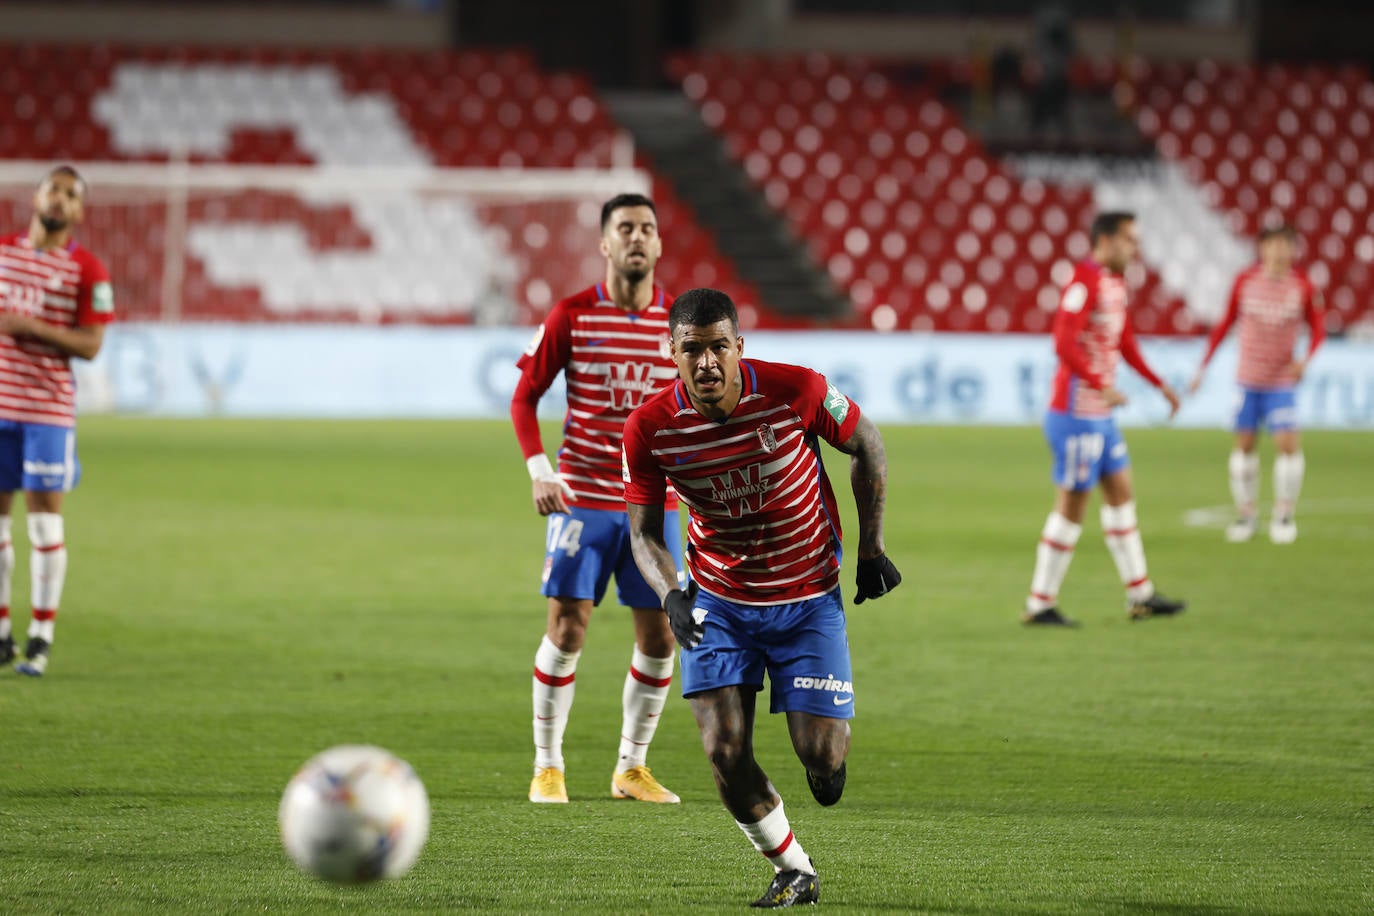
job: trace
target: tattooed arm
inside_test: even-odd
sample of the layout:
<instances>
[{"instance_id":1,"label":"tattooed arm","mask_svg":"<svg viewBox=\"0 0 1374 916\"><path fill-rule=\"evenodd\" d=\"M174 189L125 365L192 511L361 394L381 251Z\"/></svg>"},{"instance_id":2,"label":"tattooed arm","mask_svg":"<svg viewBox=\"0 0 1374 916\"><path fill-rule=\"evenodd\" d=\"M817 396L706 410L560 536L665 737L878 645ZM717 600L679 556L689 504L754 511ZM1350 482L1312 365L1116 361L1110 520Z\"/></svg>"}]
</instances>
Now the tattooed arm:
<instances>
[{"instance_id":1,"label":"tattooed arm","mask_svg":"<svg viewBox=\"0 0 1374 916\"><path fill-rule=\"evenodd\" d=\"M662 505L639 505L627 503L632 554L644 580L656 593L661 602L670 591L678 587L677 570L673 556L667 547L663 536L665 513Z\"/></svg>"},{"instance_id":2,"label":"tattooed arm","mask_svg":"<svg viewBox=\"0 0 1374 916\"><path fill-rule=\"evenodd\" d=\"M866 417L861 417L852 435L841 447L841 451L851 455L850 477L857 508L860 531L857 556L861 559L870 559L884 554L883 523L886 495L887 461L881 434L875 424Z\"/></svg>"}]
</instances>

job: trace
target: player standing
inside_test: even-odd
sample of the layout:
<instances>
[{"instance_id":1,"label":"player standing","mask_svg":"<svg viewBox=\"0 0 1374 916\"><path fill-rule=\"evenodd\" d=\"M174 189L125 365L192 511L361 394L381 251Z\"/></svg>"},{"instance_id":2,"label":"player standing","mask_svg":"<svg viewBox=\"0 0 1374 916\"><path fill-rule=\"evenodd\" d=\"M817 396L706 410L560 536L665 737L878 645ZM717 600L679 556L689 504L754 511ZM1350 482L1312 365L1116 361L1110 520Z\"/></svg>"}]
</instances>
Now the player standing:
<instances>
[{"instance_id":1,"label":"player standing","mask_svg":"<svg viewBox=\"0 0 1374 916\"><path fill-rule=\"evenodd\" d=\"M1273 471L1274 505L1269 534L1273 544L1288 544L1296 540L1295 508L1306 468L1298 433L1295 388L1325 336L1320 295L1305 274L1294 267L1296 234L1290 226L1282 225L1264 230L1259 237L1259 262L1239 274L1233 286L1225 315L1212 331L1205 354L1190 387L1190 393L1199 389L1207 366L1222 339L1238 320L1240 325L1240 350L1238 376L1242 395L1234 423L1235 441L1228 463L1230 486L1238 517L1225 531L1228 542L1245 542L1253 536L1256 525L1259 484L1259 457L1256 451L1258 426L1267 426L1277 449ZM1304 322L1310 331L1306 357L1294 359L1294 347Z\"/></svg>"},{"instance_id":2,"label":"player standing","mask_svg":"<svg viewBox=\"0 0 1374 916\"><path fill-rule=\"evenodd\" d=\"M547 629L535 657L533 685L535 772L528 795L532 802L567 803L562 743L574 695L575 671L594 606L600 603L613 572L620 602L633 609L635 647L624 685L622 738L611 787L613 797L676 804L680 798L656 782L644 760L668 693L673 667L672 636L653 590L643 581L630 552L620 459L624 420L645 398L676 375L668 353L668 310L673 300L654 283L654 267L662 251L654 204L641 194L621 194L602 207L600 250L606 261L605 281L556 303L518 363L522 373L511 403L512 421L532 479L534 508L548 519L542 593L547 597ZM536 413L538 401L561 371L566 376L568 404L557 474L545 454ZM663 531L670 544L679 544L675 500L669 500Z\"/></svg>"},{"instance_id":3,"label":"player standing","mask_svg":"<svg viewBox=\"0 0 1374 916\"><path fill-rule=\"evenodd\" d=\"M744 359L737 314L729 297L717 290L695 289L681 295L671 309L672 352L681 379L634 411L624 429L626 495L635 560L660 599L682 651L682 691L691 703L722 802L751 842L775 867L773 882L754 906L771 907L816 902L820 888L813 864L792 834L780 798L754 758L753 733L757 696L766 670L771 684L770 712L786 712L791 739L815 798L824 806L838 802L844 787L854 692L839 579L841 534L835 498L820 458L819 438L851 456L851 480L860 519L857 602L883 595L901 581L899 573L884 553L883 514L886 491L886 458L880 433L852 401L808 368ZM689 510L689 587L680 590L672 549L663 541L663 502L669 481Z\"/></svg>"},{"instance_id":4,"label":"player standing","mask_svg":"<svg viewBox=\"0 0 1374 916\"><path fill-rule=\"evenodd\" d=\"M1187 606L1157 593L1149 577L1137 521L1128 451L1110 411L1128 400L1115 386L1116 367L1121 358L1165 396L1174 416L1180 404L1176 393L1150 369L1138 347L1127 316L1128 294L1123 273L1138 253L1138 237L1133 213L1103 212L1096 217L1090 229L1091 255L1077 266L1061 297L1053 329L1059 365L1053 384L1052 398L1043 429L1053 456L1054 507L1043 528L1023 621L1028 624L1074 626L1057 607L1057 594L1069 567L1092 490L1100 484L1103 495L1101 521L1104 537L1126 591L1130 619L1177 614Z\"/></svg>"},{"instance_id":5,"label":"player standing","mask_svg":"<svg viewBox=\"0 0 1374 916\"><path fill-rule=\"evenodd\" d=\"M86 184L71 166L58 166L45 175L34 194L32 219L27 230L0 239L0 664L16 657L9 610L15 561L11 514L15 490L24 490L30 546L31 616L23 659L14 666L22 674L41 677L47 669L67 566L62 509L63 495L76 485L81 474L75 447L75 389L70 357L95 358L102 344L105 326L113 317L113 298L107 270L100 260L73 240L73 229L82 221Z\"/></svg>"}]
</instances>

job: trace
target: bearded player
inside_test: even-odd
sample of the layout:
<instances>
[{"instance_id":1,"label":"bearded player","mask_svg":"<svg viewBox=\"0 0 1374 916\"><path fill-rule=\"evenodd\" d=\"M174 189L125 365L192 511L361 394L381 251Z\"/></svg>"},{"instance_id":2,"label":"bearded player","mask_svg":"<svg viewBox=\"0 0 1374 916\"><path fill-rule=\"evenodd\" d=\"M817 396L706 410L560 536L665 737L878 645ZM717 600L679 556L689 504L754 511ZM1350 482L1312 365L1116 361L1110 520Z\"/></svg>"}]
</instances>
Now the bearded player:
<instances>
[{"instance_id":1,"label":"bearded player","mask_svg":"<svg viewBox=\"0 0 1374 916\"><path fill-rule=\"evenodd\" d=\"M1133 214L1106 211L1095 218L1090 230L1091 255L1078 266L1062 294L1053 329L1059 364L1043 431L1053 456L1054 506L1042 530L1030 592L1022 619L1029 625L1074 626L1058 607L1057 596L1075 550L1092 490L1100 487L1104 499L1100 514L1104 538L1125 589L1128 614L1132 620L1179 614L1187 605L1158 593L1148 575L1142 539L1138 529L1129 455L1111 411L1128 400L1115 386L1116 365L1122 359L1166 398L1174 416L1180 404L1176 393L1151 370L1140 351L1129 322L1125 269L1136 258L1140 244Z\"/></svg>"},{"instance_id":2,"label":"bearded player","mask_svg":"<svg viewBox=\"0 0 1374 916\"><path fill-rule=\"evenodd\" d=\"M23 490L30 547L31 615L23 657L14 667L22 674L41 677L47 670L68 563L62 512L63 498L81 478L75 439L75 384L70 362L73 357L93 359L102 347L105 326L114 317L111 283L103 263L73 239L74 228L82 221L87 185L71 166L58 166L45 175L34 194L32 218L27 230L0 239L0 662L10 662L16 653L9 612L15 559L11 513L15 491Z\"/></svg>"},{"instance_id":3,"label":"bearded player","mask_svg":"<svg viewBox=\"0 0 1374 916\"><path fill-rule=\"evenodd\" d=\"M575 672L592 613L614 574L619 602L632 609L635 643L622 694L623 720L619 752L611 783L612 797L676 804L680 798L657 782L644 762L672 681L673 636L653 590L645 583L631 555L620 462L623 425L630 412L677 373L668 355L668 311L673 299L654 283L654 267L662 251L654 204L642 195L624 193L606 202L602 209L600 251L606 261L605 280L555 305L518 363L522 373L510 407L513 423L532 481L534 508L548 519L542 593L547 597L547 627L534 659L533 693L535 761L529 799L540 804L568 802L562 744L574 696ZM545 453L536 416L538 401L561 371L566 378L568 407L556 472ZM666 499L662 534L675 547L680 542L675 499Z\"/></svg>"},{"instance_id":4,"label":"bearded player","mask_svg":"<svg viewBox=\"0 0 1374 916\"><path fill-rule=\"evenodd\" d=\"M1300 446L1295 389L1325 336L1321 296L1306 275L1294 266L1297 236L1287 225L1266 229L1259 237L1259 262L1242 272L1234 283L1225 315L1212 331L1205 354L1189 389L1194 393L1200 386L1208 363L1233 324L1240 324L1240 351L1238 373L1241 395L1234 423L1234 446L1228 461L1229 482L1238 517L1226 530L1227 541L1242 542L1252 539L1256 528L1260 467L1256 449L1258 426L1267 426L1277 448L1273 469L1274 506L1268 535L1274 544L1288 544L1296 540L1295 510L1305 471L1305 460ZM1294 357L1295 345L1304 324L1310 334L1305 356Z\"/></svg>"},{"instance_id":5,"label":"bearded player","mask_svg":"<svg viewBox=\"0 0 1374 916\"><path fill-rule=\"evenodd\" d=\"M754 906L781 907L818 901L819 883L814 864L791 831L782 801L753 754L756 705L766 672L770 685L769 711L786 715L790 739L818 803L837 804L844 788L855 696L839 582L841 534L837 504L820 457L820 440L851 456L850 478L859 517L857 603L884 595L902 580L885 553L883 531L887 462L881 434L855 403L811 369L744 358L736 308L726 293L696 288L679 297L671 310L672 352L681 378L633 412L624 430L626 493L635 559L659 598L681 648L683 694L690 702L722 802L751 843L773 867L773 880ZM669 482L689 509L688 588L679 588L674 551L663 541L663 502Z\"/></svg>"}]
</instances>

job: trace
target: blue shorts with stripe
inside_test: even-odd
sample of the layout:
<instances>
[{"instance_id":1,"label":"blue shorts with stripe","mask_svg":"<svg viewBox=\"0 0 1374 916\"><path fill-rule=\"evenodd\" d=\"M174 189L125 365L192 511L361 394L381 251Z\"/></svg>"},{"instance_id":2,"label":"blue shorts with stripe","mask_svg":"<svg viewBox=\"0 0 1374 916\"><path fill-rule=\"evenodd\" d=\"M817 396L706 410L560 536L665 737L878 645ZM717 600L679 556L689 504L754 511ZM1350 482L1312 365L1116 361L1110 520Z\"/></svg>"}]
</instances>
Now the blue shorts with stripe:
<instances>
[{"instance_id":1,"label":"blue shorts with stripe","mask_svg":"<svg viewBox=\"0 0 1374 916\"><path fill-rule=\"evenodd\" d=\"M843 605L839 588L813 599L770 606L755 606L732 602L703 591L697 595L696 610L704 625L704 636L697 648L680 650L682 693L686 696L722 687L741 686L761 690L766 671L771 686L770 712L800 711L819 716L848 719L854 716L854 689Z\"/></svg>"},{"instance_id":2,"label":"blue shorts with stripe","mask_svg":"<svg viewBox=\"0 0 1374 916\"><path fill-rule=\"evenodd\" d=\"M1271 433L1295 430L1298 426L1295 388L1289 386L1272 389L1261 389L1242 387L1238 399L1233 427L1235 432L1254 432L1262 423Z\"/></svg>"},{"instance_id":3,"label":"blue shorts with stripe","mask_svg":"<svg viewBox=\"0 0 1374 916\"><path fill-rule=\"evenodd\" d=\"M590 599L599 605L614 573L619 603L630 608L659 608L661 602L638 570L630 546L628 513L621 511L574 508L568 514L558 513L548 517L542 592L545 596L583 600ZM681 539L678 513L665 511L664 540L681 573Z\"/></svg>"},{"instance_id":4,"label":"blue shorts with stripe","mask_svg":"<svg viewBox=\"0 0 1374 916\"><path fill-rule=\"evenodd\" d=\"M79 482L81 470L76 454L76 438L74 428L0 419L0 492L28 491L33 492L69 492Z\"/></svg>"},{"instance_id":5,"label":"blue shorts with stripe","mask_svg":"<svg viewBox=\"0 0 1374 916\"><path fill-rule=\"evenodd\" d=\"M1127 448L1114 419L1110 417L1094 419L1077 418L1066 412L1048 411L1042 431L1053 456L1052 478L1055 486L1072 491L1092 490L1102 478L1131 466Z\"/></svg>"}]
</instances>

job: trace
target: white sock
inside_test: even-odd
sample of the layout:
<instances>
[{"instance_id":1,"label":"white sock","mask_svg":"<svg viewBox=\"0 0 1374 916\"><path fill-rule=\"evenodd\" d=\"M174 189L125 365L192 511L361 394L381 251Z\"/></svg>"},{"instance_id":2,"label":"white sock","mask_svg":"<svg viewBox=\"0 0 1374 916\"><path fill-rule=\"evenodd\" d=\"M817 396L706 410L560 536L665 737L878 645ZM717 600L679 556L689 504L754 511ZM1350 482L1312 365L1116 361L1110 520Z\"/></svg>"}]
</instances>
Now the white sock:
<instances>
[{"instance_id":1,"label":"white sock","mask_svg":"<svg viewBox=\"0 0 1374 916\"><path fill-rule=\"evenodd\" d=\"M635 767L644 765L648 747L657 727L671 684L674 661L673 655L663 658L653 658L642 653L637 646L633 649L631 665L626 677L622 694L623 716L622 730L616 772L622 772Z\"/></svg>"},{"instance_id":2,"label":"white sock","mask_svg":"<svg viewBox=\"0 0 1374 916\"><path fill-rule=\"evenodd\" d=\"M1256 517L1259 487L1259 470L1260 460L1257 453L1246 453L1235 448L1230 454L1228 462L1228 470L1231 494L1239 517L1253 520Z\"/></svg>"},{"instance_id":3,"label":"white sock","mask_svg":"<svg viewBox=\"0 0 1374 916\"><path fill-rule=\"evenodd\" d=\"M54 636L55 618L60 602L67 569L68 555L65 547L63 517L56 513L29 513L27 521L31 547L31 584L32 618L28 632L28 636L41 638L51 644Z\"/></svg>"},{"instance_id":4,"label":"white sock","mask_svg":"<svg viewBox=\"0 0 1374 916\"><path fill-rule=\"evenodd\" d=\"M551 767L564 770L562 744L574 695L575 668L581 652L562 652L545 634L536 653L533 681L533 723L536 770Z\"/></svg>"},{"instance_id":5,"label":"white sock","mask_svg":"<svg viewBox=\"0 0 1374 916\"><path fill-rule=\"evenodd\" d=\"M15 555L11 532L12 520L9 515L0 516L0 641L12 636L10 609L13 573L15 566Z\"/></svg>"},{"instance_id":6,"label":"white sock","mask_svg":"<svg viewBox=\"0 0 1374 916\"><path fill-rule=\"evenodd\" d=\"M1275 515L1282 518L1289 518L1295 514L1296 504L1302 485L1305 469L1305 461L1303 453L1299 451L1292 454L1281 454L1275 455L1273 473L1274 495L1275 500L1274 511Z\"/></svg>"},{"instance_id":7,"label":"white sock","mask_svg":"<svg viewBox=\"0 0 1374 916\"><path fill-rule=\"evenodd\" d=\"M1036 553L1036 562L1026 606L1028 611L1035 613L1055 606L1058 592L1071 562L1075 546L1081 534L1082 526L1067 519L1055 511L1047 517Z\"/></svg>"},{"instance_id":8,"label":"white sock","mask_svg":"<svg viewBox=\"0 0 1374 916\"><path fill-rule=\"evenodd\" d=\"M781 800L778 805L762 819L755 823L736 822L756 849L772 863L776 871L787 871L798 870L811 874L815 873L809 858L795 838L786 818Z\"/></svg>"},{"instance_id":9,"label":"white sock","mask_svg":"<svg viewBox=\"0 0 1374 916\"><path fill-rule=\"evenodd\" d=\"M1142 540L1138 529L1135 504L1131 501L1118 506L1102 505L1101 510L1101 522L1105 541L1117 568L1121 581L1125 585L1128 600L1135 602L1144 601L1154 594L1154 588L1148 577Z\"/></svg>"}]
</instances>

